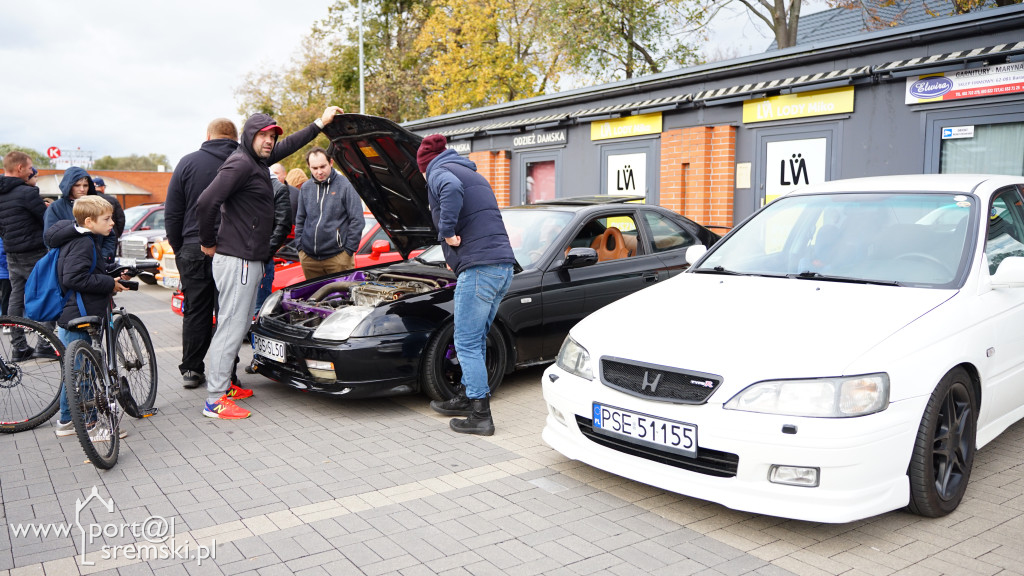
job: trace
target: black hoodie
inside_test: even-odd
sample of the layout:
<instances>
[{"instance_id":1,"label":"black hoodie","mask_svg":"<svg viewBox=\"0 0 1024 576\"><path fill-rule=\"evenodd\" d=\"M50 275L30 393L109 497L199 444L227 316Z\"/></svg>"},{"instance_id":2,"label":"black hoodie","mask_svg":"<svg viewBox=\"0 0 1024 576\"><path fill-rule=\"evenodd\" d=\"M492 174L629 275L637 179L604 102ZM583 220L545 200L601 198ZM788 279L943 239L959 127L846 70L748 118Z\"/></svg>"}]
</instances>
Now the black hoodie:
<instances>
[{"instance_id":1,"label":"black hoodie","mask_svg":"<svg viewBox=\"0 0 1024 576\"><path fill-rule=\"evenodd\" d=\"M22 178L0 176L0 236L3 240L6 253L26 253L46 250L43 241L43 224L46 207L37 187L28 185Z\"/></svg>"},{"instance_id":2,"label":"black hoodie","mask_svg":"<svg viewBox=\"0 0 1024 576\"><path fill-rule=\"evenodd\" d=\"M165 227L169 242L173 250L178 253L184 244L199 243L199 227L196 215L196 207L199 196L213 180L222 164L238 147L238 142L227 138L204 141L199 150L183 157L175 169L168 187L165 203Z\"/></svg>"},{"instance_id":3,"label":"black hoodie","mask_svg":"<svg viewBox=\"0 0 1024 576\"><path fill-rule=\"evenodd\" d=\"M101 244L104 237L88 232L83 233L78 230L74 220L59 220L46 231L45 238L48 245L62 250L57 265L59 283L66 290L72 290L81 294L86 314L103 316L114 289L115 278L103 273L101 250ZM68 321L81 316L76 296L72 294L68 299L61 315L58 320L58 325L66 328ZM96 257L96 266L93 273L89 273L94 253Z\"/></svg>"},{"instance_id":4,"label":"black hoodie","mask_svg":"<svg viewBox=\"0 0 1024 576\"><path fill-rule=\"evenodd\" d=\"M314 123L277 142L268 160L259 158L252 146L255 136L261 129L275 124L274 120L267 114L254 114L245 122L239 146L220 168L216 177L199 197L197 209L200 243L204 247L216 246L218 253L247 260L264 262L270 258L270 240L274 222L275 207L269 165L292 154L314 139L321 129ZM218 227L217 222L218 214L221 219Z\"/></svg>"}]
</instances>

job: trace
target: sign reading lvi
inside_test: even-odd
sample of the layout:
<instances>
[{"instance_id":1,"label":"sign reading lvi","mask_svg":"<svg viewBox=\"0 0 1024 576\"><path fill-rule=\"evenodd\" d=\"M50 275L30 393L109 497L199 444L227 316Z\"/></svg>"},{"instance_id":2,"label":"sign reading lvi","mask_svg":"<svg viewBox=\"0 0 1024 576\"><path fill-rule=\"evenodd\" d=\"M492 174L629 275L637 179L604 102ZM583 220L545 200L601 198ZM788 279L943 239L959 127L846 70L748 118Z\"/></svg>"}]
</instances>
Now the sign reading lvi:
<instances>
[{"instance_id":1,"label":"sign reading lvi","mask_svg":"<svg viewBox=\"0 0 1024 576\"><path fill-rule=\"evenodd\" d=\"M591 140L599 140L662 133L662 113L644 114L611 120L591 122Z\"/></svg>"},{"instance_id":2,"label":"sign reading lvi","mask_svg":"<svg viewBox=\"0 0 1024 576\"><path fill-rule=\"evenodd\" d=\"M791 119L854 112L854 86L838 88L749 100L743 102L743 123L749 123Z\"/></svg>"}]
</instances>

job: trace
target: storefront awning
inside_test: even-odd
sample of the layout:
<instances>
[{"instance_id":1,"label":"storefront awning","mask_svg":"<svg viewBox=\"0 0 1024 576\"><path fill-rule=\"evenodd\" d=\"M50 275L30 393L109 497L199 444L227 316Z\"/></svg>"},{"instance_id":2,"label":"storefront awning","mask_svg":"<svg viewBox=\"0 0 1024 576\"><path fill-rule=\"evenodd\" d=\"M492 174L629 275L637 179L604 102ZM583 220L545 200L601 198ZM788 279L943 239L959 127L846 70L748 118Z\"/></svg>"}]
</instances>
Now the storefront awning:
<instances>
[{"instance_id":1,"label":"storefront awning","mask_svg":"<svg viewBox=\"0 0 1024 576\"><path fill-rule=\"evenodd\" d=\"M691 94L683 94L661 98L627 103L577 111L570 115L579 121L592 121L634 114L650 113L676 109L691 100Z\"/></svg>"},{"instance_id":2,"label":"storefront awning","mask_svg":"<svg viewBox=\"0 0 1024 576\"><path fill-rule=\"evenodd\" d=\"M509 132L517 132L523 129L531 127L537 128L542 127L549 127L557 125L570 117L569 113L562 113L545 116L513 120L483 126L482 130L490 134Z\"/></svg>"},{"instance_id":3,"label":"storefront awning","mask_svg":"<svg viewBox=\"0 0 1024 576\"><path fill-rule=\"evenodd\" d=\"M975 63L980 66L1024 60L1024 41L1018 42L911 59L886 63L873 68L874 74L883 74L890 78L897 78L964 69Z\"/></svg>"},{"instance_id":4,"label":"storefront awning","mask_svg":"<svg viewBox=\"0 0 1024 576\"><path fill-rule=\"evenodd\" d=\"M870 66L859 67L775 80L699 92L692 97L695 102L702 102L707 106L732 103L775 94L782 94L824 89L843 86L851 84L855 79L870 76L871 72Z\"/></svg>"}]
</instances>

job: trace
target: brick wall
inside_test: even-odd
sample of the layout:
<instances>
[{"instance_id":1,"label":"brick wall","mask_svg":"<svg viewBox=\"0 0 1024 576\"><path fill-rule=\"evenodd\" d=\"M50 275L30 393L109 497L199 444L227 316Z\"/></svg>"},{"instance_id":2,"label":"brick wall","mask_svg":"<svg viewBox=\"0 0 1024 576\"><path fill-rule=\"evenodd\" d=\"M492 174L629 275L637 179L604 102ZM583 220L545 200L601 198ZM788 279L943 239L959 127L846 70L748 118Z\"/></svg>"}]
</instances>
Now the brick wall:
<instances>
[{"instance_id":1,"label":"brick wall","mask_svg":"<svg viewBox=\"0 0 1024 576\"><path fill-rule=\"evenodd\" d=\"M485 151L471 152L468 157L477 165L477 170L491 185L496 196L499 207L507 207L511 205L510 188L510 176L511 154L507 151Z\"/></svg>"},{"instance_id":2,"label":"brick wall","mask_svg":"<svg viewBox=\"0 0 1024 576\"><path fill-rule=\"evenodd\" d=\"M733 204L735 173L735 150L736 126L715 126L711 127L692 127L663 132L661 138L660 205L677 212L703 225L732 227L733 223Z\"/></svg>"}]
</instances>

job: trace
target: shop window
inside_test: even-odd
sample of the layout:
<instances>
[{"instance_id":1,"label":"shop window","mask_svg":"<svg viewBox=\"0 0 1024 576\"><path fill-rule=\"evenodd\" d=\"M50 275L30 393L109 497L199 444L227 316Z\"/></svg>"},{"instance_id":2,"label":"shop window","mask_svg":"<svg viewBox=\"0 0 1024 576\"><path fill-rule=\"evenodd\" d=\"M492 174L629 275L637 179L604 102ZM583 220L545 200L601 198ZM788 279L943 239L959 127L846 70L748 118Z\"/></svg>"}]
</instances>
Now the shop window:
<instances>
[{"instance_id":1,"label":"shop window","mask_svg":"<svg viewBox=\"0 0 1024 576\"><path fill-rule=\"evenodd\" d=\"M556 199L556 164L554 160L547 161L527 162L525 167L526 185L526 204L532 204L540 201Z\"/></svg>"},{"instance_id":2,"label":"shop window","mask_svg":"<svg viewBox=\"0 0 1024 576\"><path fill-rule=\"evenodd\" d=\"M945 139L941 140L940 159L940 173L986 173L1016 175L1024 175L1024 121L998 124L975 125L973 137Z\"/></svg>"}]
</instances>

